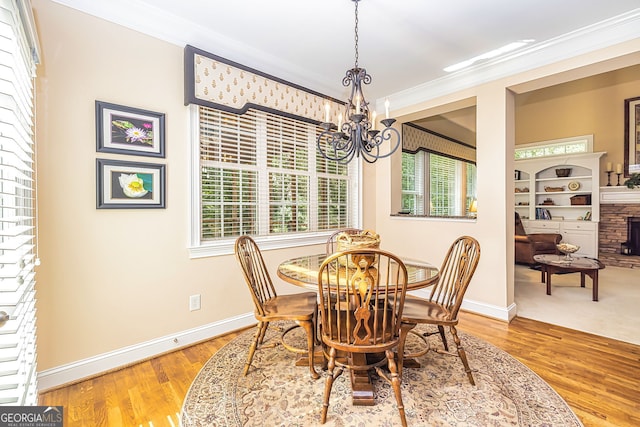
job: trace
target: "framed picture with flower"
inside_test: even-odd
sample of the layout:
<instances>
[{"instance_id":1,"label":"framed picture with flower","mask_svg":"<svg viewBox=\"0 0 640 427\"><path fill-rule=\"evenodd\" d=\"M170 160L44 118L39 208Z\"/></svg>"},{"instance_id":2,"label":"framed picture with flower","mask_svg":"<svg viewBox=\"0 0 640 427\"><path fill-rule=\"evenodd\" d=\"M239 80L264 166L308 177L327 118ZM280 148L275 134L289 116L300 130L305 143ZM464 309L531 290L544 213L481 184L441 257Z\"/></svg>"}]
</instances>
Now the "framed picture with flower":
<instances>
[{"instance_id":1,"label":"framed picture with flower","mask_svg":"<svg viewBox=\"0 0 640 427\"><path fill-rule=\"evenodd\" d=\"M97 208L104 209L164 208L165 208L165 187L166 165L97 158L96 162Z\"/></svg>"},{"instance_id":2,"label":"framed picture with flower","mask_svg":"<svg viewBox=\"0 0 640 427\"><path fill-rule=\"evenodd\" d=\"M96 101L96 129L97 151L113 153L165 158L165 114L100 101Z\"/></svg>"}]
</instances>

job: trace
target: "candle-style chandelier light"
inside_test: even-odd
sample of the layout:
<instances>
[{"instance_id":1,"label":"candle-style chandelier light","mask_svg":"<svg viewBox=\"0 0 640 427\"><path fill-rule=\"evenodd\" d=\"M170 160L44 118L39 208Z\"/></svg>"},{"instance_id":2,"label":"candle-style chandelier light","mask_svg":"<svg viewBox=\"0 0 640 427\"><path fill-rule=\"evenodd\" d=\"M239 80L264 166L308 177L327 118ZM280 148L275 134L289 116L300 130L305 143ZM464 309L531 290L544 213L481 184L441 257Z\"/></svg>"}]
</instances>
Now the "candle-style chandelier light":
<instances>
[{"instance_id":1,"label":"candle-style chandelier light","mask_svg":"<svg viewBox=\"0 0 640 427\"><path fill-rule=\"evenodd\" d=\"M325 105L325 122L321 124L323 131L318 137L317 144L320 153L329 160L344 164L348 163L355 157L361 157L369 163L374 163L377 159L387 157L393 154L400 145L401 140L399 131L391 126L397 121L389 116L389 101L385 100L385 110L386 118L380 120L384 127L382 131L376 130L376 112L371 110L362 90L362 84L370 84L372 79L365 69L358 66L358 0L352 0L355 4L355 67L347 71L342 83L346 87L351 86L351 94L344 107L344 113L345 123L342 122L343 113L339 113L337 126L329 121L330 113L328 104ZM389 141L389 147L383 149L383 143Z\"/></svg>"}]
</instances>

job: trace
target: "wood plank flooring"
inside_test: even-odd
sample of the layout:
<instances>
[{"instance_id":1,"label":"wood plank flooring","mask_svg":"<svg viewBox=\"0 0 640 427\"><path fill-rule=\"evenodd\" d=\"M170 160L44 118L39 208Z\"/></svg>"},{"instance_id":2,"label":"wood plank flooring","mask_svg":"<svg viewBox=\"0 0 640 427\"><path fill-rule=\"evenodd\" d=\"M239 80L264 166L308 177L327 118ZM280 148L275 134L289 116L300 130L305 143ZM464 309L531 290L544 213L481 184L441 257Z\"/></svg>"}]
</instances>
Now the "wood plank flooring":
<instances>
[{"instance_id":1,"label":"wood plank flooring","mask_svg":"<svg viewBox=\"0 0 640 427\"><path fill-rule=\"evenodd\" d=\"M630 344L522 318L516 318L510 324L469 313L461 313L460 330L484 339L506 351L529 367L552 386L565 400L587 427L619 427L640 425L640 346ZM183 399L193 379L207 360L219 349L239 334L235 332L90 379L41 394L39 405L64 405L66 427L85 426L118 426L173 427L179 425L179 414Z\"/></svg>"}]
</instances>

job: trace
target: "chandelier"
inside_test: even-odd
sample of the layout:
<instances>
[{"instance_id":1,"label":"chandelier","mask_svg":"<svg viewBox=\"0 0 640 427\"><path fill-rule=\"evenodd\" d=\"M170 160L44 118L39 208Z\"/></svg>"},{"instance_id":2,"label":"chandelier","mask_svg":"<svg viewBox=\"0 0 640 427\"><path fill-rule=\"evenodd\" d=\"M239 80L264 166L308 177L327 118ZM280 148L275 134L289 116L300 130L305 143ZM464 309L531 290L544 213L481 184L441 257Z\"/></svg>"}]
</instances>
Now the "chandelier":
<instances>
[{"instance_id":1,"label":"chandelier","mask_svg":"<svg viewBox=\"0 0 640 427\"><path fill-rule=\"evenodd\" d=\"M373 163L378 159L387 157L393 154L399 146L401 139L398 130L392 127L396 120L389 117L389 101L385 100L385 109L386 117L380 121L385 128L381 131L376 129L376 112L371 110L362 90L362 84L371 84L372 78L365 69L358 66L358 0L352 0L355 4L355 63L353 68L347 71L342 81L343 86L347 87L351 86L351 94L344 107L344 123L342 122L343 112L339 113L337 126L329 121L330 109L329 105L325 104L325 122L321 123L323 131L318 137L317 144L319 151L326 159L347 165L355 157L361 157L369 163ZM388 149L383 149L383 144L389 140L389 145Z\"/></svg>"}]
</instances>

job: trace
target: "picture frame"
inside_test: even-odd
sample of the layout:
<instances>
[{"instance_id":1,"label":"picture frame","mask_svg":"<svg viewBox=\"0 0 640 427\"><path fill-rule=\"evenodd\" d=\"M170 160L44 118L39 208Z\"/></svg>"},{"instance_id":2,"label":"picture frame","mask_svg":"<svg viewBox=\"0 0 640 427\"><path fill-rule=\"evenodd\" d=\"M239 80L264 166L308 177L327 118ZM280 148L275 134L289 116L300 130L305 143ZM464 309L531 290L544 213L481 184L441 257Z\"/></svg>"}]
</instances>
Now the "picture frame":
<instances>
[{"instance_id":1,"label":"picture frame","mask_svg":"<svg viewBox=\"0 0 640 427\"><path fill-rule=\"evenodd\" d=\"M165 158L165 114L96 100L95 105L96 133L96 151L101 152Z\"/></svg>"},{"instance_id":2,"label":"picture frame","mask_svg":"<svg viewBox=\"0 0 640 427\"><path fill-rule=\"evenodd\" d=\"M640 173L640 97L625 99L624 103L625 109L624 154L624 177L629 177L634 173Z\"/></svg>"},{"instance_id":3,"label":"picture frame","mask_svg":"<svg viewBox=\"0 0 640 427\"><path fill-rule=\"evenodd\" d=\"M96 163L96 209L136 209L165 208L165 193L166 165L160 164L103 159L97 158Z\"/></svg>"}]
</instances>

